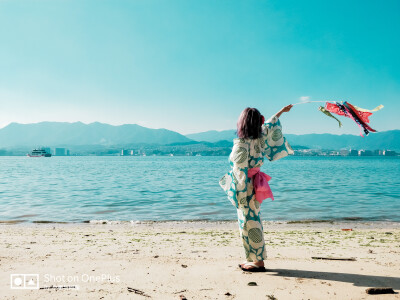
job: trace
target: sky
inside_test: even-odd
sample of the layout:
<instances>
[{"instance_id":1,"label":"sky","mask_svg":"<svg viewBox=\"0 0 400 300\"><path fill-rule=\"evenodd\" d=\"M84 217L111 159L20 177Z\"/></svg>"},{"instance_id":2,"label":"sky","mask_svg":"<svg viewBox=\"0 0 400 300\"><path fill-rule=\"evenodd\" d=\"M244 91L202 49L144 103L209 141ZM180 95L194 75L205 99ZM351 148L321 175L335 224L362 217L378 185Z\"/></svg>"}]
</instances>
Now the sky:
<instances>
[{"instance_id":1,"label":"sky","mask_svg":"<svg viewBox=\"0 0 400 300\"><path fill-rule=\"evenodd\" d=\"M233 129L241 111L248 106L257 108L268 118L285 105L300 102L301 96L311 100L347 101L359 107L372 109L381 103L386 107L371 117L371 127L379 131L400 129L400 0L373 1L329 1L203 0L35 0L0 0L0 128L12 122L31 123L46 121L122 124L137 124L151 128L165 128L184 134L215 130ZM314 133L359 134L359 128L350 120L343 120L344 127L339 129L336 122L318 111L318 102L296 106L281 118L284 132L298 134Z\"/></svg>"}]
</instances>

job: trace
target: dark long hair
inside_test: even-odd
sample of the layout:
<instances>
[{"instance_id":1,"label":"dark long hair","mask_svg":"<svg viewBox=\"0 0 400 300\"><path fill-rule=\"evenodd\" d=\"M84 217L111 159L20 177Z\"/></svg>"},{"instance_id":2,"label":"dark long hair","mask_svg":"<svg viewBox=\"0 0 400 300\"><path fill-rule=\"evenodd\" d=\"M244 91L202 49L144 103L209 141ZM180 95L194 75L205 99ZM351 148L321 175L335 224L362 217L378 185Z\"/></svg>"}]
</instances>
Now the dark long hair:
<instances>
[{"instance_id":1,"label":"dark long hair","mask_svg":"<svg viewBox=\"0 0 400 300\"><path fill-rule=\"evenodd\" d=\"M243 110L239 117L237 124L237 136L240 138L247 138L256 139L261 136L261 126L264 118L258 110L254 108L247 107L247 108Z\"/></svg>"}]
</instances>

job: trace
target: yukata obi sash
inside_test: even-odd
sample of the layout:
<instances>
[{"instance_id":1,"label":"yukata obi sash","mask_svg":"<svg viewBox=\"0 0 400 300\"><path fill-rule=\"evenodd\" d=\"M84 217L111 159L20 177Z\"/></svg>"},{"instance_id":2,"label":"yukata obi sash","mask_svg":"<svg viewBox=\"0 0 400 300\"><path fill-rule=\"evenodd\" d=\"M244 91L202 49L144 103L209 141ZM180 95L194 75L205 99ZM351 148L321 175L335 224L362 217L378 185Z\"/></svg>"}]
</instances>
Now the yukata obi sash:
<instances>
[{"instance_id":1,"label":"yukata obi sash","mask_svg":"<svg viewBox=\"0 0 400 300\"><path fill-rule=\"evenodd\" d=\"M261 172L259 167L257 168L252 168L248 170L248 178L252 178L253 180L253 185L255 193L256 200L261 204L262 203L264 199L270 198L274 201L274 198L270 187L268 183L268 182L271 178L270 176L265 173Z\"/></svg>"}]
</instances>

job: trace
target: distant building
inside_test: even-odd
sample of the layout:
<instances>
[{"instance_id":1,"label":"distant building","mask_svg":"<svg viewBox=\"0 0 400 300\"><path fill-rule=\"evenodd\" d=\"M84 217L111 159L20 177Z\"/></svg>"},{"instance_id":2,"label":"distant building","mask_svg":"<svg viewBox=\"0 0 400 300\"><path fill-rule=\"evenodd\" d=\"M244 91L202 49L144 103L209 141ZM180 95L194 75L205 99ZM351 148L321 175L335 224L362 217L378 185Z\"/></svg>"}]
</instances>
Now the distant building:
<instances>
[{"instance_id":1,"label":"distant building","mask_svg":"<svg viewBox=\"0 0 400 300\"><path fill-rule=\"evenodd\" d=\"M66 156L67 154L67 149L65 148L55 148L55 153L54 151L55 156Z\"/></svg>"},{"instance_id":2,"label":"distant building","mask_svg":"<svg viewBox=\"0 0 400 300\"><path fill-rule=\"evenodd\" d=\"M368 150L360 150L358 154L360 155L358 156L372 156L372 151Z\"/></svg>"},{"instance_id":3,"label":"distant building","mask_svg":"<svg viewBox=\"0 0 400 300\"><path fill-rule=\"evenodd\" d=\"M355 149L351 150L350 149L349 156L358 156L359 155L359 151L357 150L353 150Z\"/></svg>"},{"instance_id":4,"label":"distant building","mask_svg":"<svg viewBox=\"0 0 400 300\"><path fill-rule=\"evenodd\" d=\"M372 152L374 156L379 156L383 154L383 151L379 150L376 150L372 151Z\"/></svg>"},{"instance_id":5,"label":"distant building","mask_svg":"<svg viewBox=\"0 0 400 300\"><path fill-rule=\"evenodd\" d=\"M383 153L383 155L388 156L395 156L398 154L394 151L388 150L384 150Z\"/></svg>"},{"instance_id":6,"label":"distant building","mask_svg":"<svg viewBox=\"0 0 400 300\"><path fill-rule=\"evenodd\" d=\"M121 152L121 156L129 156L131 152L132 151L122 149Z\"/></svg>"},{"instance_id":7,"label":"distant building","mask_svg":"<svg viewBox=\"0 0 400 300\"><path fill-rule=\"evenodd\" d=\"M341 156L348 156L350 153L350 151L345 149L341 150L339 151L341 152L339 152Z\"/></svg>"}]
</instances>

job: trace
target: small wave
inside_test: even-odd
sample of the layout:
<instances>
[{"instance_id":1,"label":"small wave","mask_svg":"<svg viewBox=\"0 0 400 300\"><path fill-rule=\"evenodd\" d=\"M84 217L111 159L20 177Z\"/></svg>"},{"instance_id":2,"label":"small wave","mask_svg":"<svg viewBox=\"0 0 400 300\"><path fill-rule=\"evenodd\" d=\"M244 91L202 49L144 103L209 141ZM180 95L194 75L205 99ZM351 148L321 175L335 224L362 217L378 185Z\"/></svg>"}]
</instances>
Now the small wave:
<instances>
[{"instance_id":1,"label":"small wave","mask_svg":"<svg viewBox=\"0 0 400 300\"><path fill-rule=\"evenodd\" d=\"M210 212L199 212L198 215L203 216L213 215L217 215L223 213L220 211L214 211Z\"/></svg>"},{"instance_id":2,"label":"small wave","mask_svg":"<svg viewBox=\"0 0 400 300\"><path fill-rule=\"evenodd\" d=\"M390 221L384 218L378 218L374 219L372 218L354 217L334 217L336 218L317 219L313 219L293 220L289 220L288 219L287 224L299 224L318 223L330 223L344 221L348 221L352 222L352 221L356 222L365 221L372 221L370 222L377 221Z\"/></svg>"},{"instance_id":3,"label":"small wave","mask_svg":"<svg viewBox=\"0 0 400 300\"><path fill-rule=\"evenodd\" d=\"M25 222L27 222L27 220L0 220L0 224L17 224Z\"/></svg>"},{"instance_id":4,"label":"small wave","mask_svg":"<svg viewBox=\"0 0 400 300\"><path fill-rule=\"evenodd\" d=\"M101 210L103 211L97 211L93 213L95 214L103 214L116 212L119 210Z\"/></svg>"},{"instance_id":5,"label":"small wave","mask_svg":"<svg viewBox=\"0 0 400 300\"><path fill-rule=\"evenodd\" d=\"M338 218L339 220L352 221L362 221L367 219L360 217L344 217L342 218Z\"/></svg>"},{"instance_id":6,"label":"small wave","mask_svg":"<svg viewBox=\"0 0 400 300\"><path fill-rule=\"evenodd\" d=\"M308 220L297 220L287 221L287 224L301 224L318 223L332 223L335 221L333 220L322 220L314 219L310 219Z\"/></svg>"},{"instance_id":7,"label":"small wave","mask_svg":"<svg viewBox=\"0 0 400 300\"><path fill-rule=\"evenodd\" d=\"M27 218L31 217L40 216L37 214L24 214L26 215L22 215L15 217L16 219Z\"/></svg>"},{"instance_id":8,"label":"small wave","mask_svg":"<svg viewBox=\"0 0 400 300\"><path fill-rule=\"evenodd\" d=\"M32 223L43 224L68 224L72 222L55 221L41 220L34 220L36 221L32 221Z\"/></svg>"},{"instance_id":9,"label":"small wave","mask_svg":"<svg viewBox=\"0 0 400 300\"><path fill-rule=\"evenodd\" d=\"M126 224L130 224L132 225L144 223L145 222L140 221L136 221L132 220L128 221L116 220L91 220L87 221L82 222L84 223L94 224L101 225L111 225Z\"/></svg>"}]
</instances>

